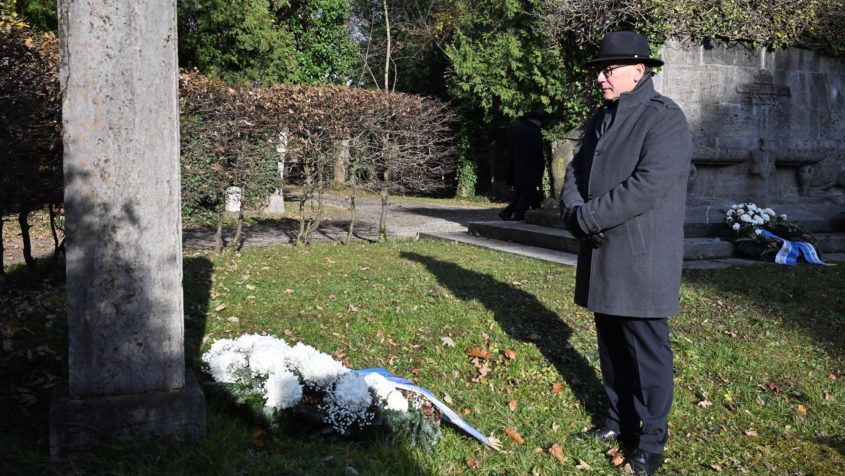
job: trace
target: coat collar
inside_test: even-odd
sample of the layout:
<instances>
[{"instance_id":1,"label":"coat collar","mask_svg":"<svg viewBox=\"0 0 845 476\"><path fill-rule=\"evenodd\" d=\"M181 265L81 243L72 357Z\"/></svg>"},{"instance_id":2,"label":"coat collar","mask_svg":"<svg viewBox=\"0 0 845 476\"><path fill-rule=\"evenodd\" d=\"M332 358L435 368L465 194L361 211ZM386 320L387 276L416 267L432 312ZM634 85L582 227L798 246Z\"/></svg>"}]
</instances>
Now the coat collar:
<instances>
[{"instance_id":1,"label":"coat collar","mask_svg":"<svg viewBox=\"0 0 845 476\"><path fill-rule=\"evenodd\" d=\"M617 107L617 114L624 113L628 113L637 107L641 103L646 101L655 95L655 91L652 79L650 74L646 74L633 90L622 94L620 96Z\"/></svg>"},{"instance_id":2,"label":"coat collar","mask_svg":"<svg viewBox=\"0 0 845 476\"><path fill-rule=\"evenodd\" d=\"M613 125L602 137L614 135L637 108L651 98L656 94L650 74L646 74L643 78L632 91L621 94L616 106L616 111Z\"/></svg>"}]
</instances>

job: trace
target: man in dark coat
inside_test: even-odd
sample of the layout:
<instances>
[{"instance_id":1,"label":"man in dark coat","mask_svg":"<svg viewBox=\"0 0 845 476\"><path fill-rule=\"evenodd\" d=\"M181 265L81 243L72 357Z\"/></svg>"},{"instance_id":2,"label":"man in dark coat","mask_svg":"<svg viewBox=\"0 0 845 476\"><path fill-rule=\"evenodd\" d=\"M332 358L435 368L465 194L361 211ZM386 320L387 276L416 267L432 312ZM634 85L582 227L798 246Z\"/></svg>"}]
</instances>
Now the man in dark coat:
<instances>
[{"instance_id":1,"label":"man in dark coat","mask_svg":"<svg viewBox=\"0 0 845 476\"><path fill-rule=\"evenodd\" d=\"M589 119L580 149L567 167L560 208L568 230L581 241L576 272L575 303L594 312L604 388L611 404L604 425L581 434L577 438L593 437L602 440L619 440L633 447L626 460L636 474L653 474L659 466L668 437L667 424L673 396L673 361L667 318L679 313L679 291L683 254L683 230L687 181L692 150L691 138L685 116L673 101L655 92L649 67L663 65L662 61L650 57L647 39L635 32L612 32L603 40L597 57L586 64L597 68L597 83L602 89L605 105Z\"/></svg>"},{"instance_id":2,"label":"man in dark coat","mask_svg":"<svg viewBox=\"0 0 845 476\"><path fill-rule=\"evenodd\" d=\"M541 130L541 114L536 112L530 112L523 115L520 123L511 129L508 134L507 143L510 172L510 184L514 186L516 193L516 199L498 215L505 220L524 220L526 211L530 208L539 208L541 200L541 193L538 188L541 186L545 163Z\"/></svg>"}]
</instances>

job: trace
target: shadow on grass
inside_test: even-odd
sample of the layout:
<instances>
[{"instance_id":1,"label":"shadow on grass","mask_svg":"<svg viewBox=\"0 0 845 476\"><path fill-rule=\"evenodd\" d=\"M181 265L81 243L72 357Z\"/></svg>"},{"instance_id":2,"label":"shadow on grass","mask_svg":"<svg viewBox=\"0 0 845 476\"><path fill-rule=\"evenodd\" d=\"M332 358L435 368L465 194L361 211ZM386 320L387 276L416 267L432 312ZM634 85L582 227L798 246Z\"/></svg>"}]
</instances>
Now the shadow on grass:
<instances>
[{"instance_id":1,"label":"shadow on grass","mask_svg":"<svg viewBox=\"0 0 845 476\"><path fill-rule=\"evenodd\" d=\"M497 280L488 275L465 269L453 263L438 260L434 258L410 252L401 252L402 257L423 264L454 296L464 300L477 300L493 313L500 326L513 338L533 343L547 360L554 365L559 374L566 380L569 386L595 424L603 421L606 411L602 388L594 370L586 359L575 350L568 342L573 330L555 313L542 304L534 295Z\"/></svg>"},{"instance_id":2,"label":"shadow on grass","mask_svg":"<svg viewBox=\"0 0 845 476\"><path fill-rule=\"evenodd\" d=\"M465 226L474 221L483 221L498 220L498 214L502 208L458 208L440 207L419 205L417 206L403 206L402 210L407 213L430 217L451 222Z\"/></svg>"}]
</instances>

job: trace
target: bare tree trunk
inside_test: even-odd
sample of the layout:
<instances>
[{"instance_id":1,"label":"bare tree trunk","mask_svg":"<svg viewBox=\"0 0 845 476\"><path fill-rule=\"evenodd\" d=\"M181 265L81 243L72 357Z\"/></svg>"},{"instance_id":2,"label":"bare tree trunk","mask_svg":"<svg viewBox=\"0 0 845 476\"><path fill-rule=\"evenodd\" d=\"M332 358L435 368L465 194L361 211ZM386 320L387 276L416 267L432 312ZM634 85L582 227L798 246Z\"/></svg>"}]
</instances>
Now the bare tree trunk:
<instances>
[{"instance_id":1,"label":"bare tree trunk","mask_svg":"<svg viewBox=\"0 0 845 476\"><path fill-rule=\"evenodd\" d=\"M23 254L26 265L33 270L35 269L35 261L31 253L31 240L29 232L30 226L27 219L28 215L28 211L21 211L18 218L21 230L21 235L23 243Z\"/></svg>"},{"instance_id":2,"label":"bare tree trunk","mask_svg":"<svg viewBox=\"0 0 845 476\"><path fill-rule=\"evenodd\" d=\"M387 241L387 225L386 221L387 217L388 190L385 186L380 192L381 198L381 211L379 221L379 230L378 232L380 241L385 242Z\"/></svg>"},{"instance_id":3,"label":"bare tree trunk","mask_svg":"<svg viewBox=\"0 0 845 476\"><path fill-rule=\"evenodd\" d=\"M306 227L305 220L305 206L306 200L304 196L299 201L299 231L297 235L295 245L301 245L305 244L305 238L306 236L305 231Z\"/></svg>"},{"instance_id":4,"label":"bare tree trunk","mask_svg":"<svg viewBox=\"0 0 845 476\"><path fill-rule=\"evenodd\" d=\"M243 209L243 204L239 209L238 219L235 236L234 237L233 242L235 245L236 249L240 249L242 246L241 240L242 228L244 218Z\"/></svg>"},{"instance_id":5,"label":"bare tree trunk","mask_svg":"<svg viewBox=\"0 0 845 476\"><path fill-rule=\"evenodd\" d=\"M384 73L384 92L389 92L389 72L391 52L391 34L388 10L388 5L387 0L383 0L383 6L385 19L386 37L386 49Z\"/></svg>"},{"instance_id":6,"label":"bare tree trunk","mask_svg":"<svg viewBox=\"0 0 845 476\"><path fill-rule=\"evenodd\" d=\"M223 245L223 225L224 215L222 210L218 210L218 219L217 228L215 236L215 251L217 254L221 253Z\"/></svg>"},{"instance_id":7,"label":"bare tree trunk","mask_svg":"<svg viewBox=\"0 0 845 476\"><path fill-rule=\"evenodd\" d=\"M4 260L4 253L3 230L4 222L3 217L3 213L0 209L0 289L2 289L6 282L6 278Z\"/></svg>"},{"instance_id":8,"label":"bare tree trunk","mask_svg":"<svg viewBox=\"0 0 845 476\"><path fill-rule=\"evenodd\" d=\"M54 253L59 251L60 244L57 233L56 218L56 211L52 203L48 207L50 220L50 224L52 235L54 242Z\"/></svg>"},{"instance_id":9,"label":"bare tree trunk","mask_svg":"<svg viewBox=\"0 0 845 476\"><path fill-rule=\"evenodd\" d=\"M357 188L353 187L352 192L350 199L350 220L347 232L346 240L344 242L345 245L348 245L351 241L353 234L356 216L355 217L356 207L355 201L356 197L356 189Z\"/></svg>"}]
</instances>

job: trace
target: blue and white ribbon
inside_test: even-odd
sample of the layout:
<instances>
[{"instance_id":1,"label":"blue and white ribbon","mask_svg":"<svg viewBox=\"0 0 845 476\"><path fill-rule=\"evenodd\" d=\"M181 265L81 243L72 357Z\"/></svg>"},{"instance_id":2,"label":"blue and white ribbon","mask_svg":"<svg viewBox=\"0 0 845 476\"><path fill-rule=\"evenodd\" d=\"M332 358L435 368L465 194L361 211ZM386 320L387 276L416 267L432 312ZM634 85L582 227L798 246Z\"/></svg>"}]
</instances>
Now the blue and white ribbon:
<instances>
[{"instance_id":1,"label":"blue and white ribbon","mask_svg":"<svg viewBox=\"0 0 845 476\"><path fill-rule=\"evenodd\" d=\"M775 258L775 263L779 264L796 265L798 261L799 256L803 255L805 260L811 264L818 265L831 266L820 259L815 249L810 243L802 242L794 242L781 238L766 230L761 228L761 235L767 238L773 239L782 243L782 245Z\"/></svg>"},{"instance_id":2,"label":"blue and white ribbon","mask_svg":"<svg viewBox=\"0 0 845 476\"><path fill-rule=\"evenodd\" d=\"M391 383L396 388L410 391L425 396L442 414L445 419L479 441L491 448L498 450L485 436L465 421L458 415L433 395L428 389L414 385L411 381L403 378L394 376L390 372L383 368L370 368L355 371L363 378L370 374L375 373L381 375Z\"/></svg>"}]
</instances>

